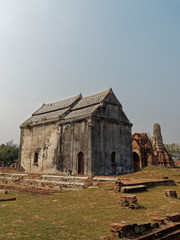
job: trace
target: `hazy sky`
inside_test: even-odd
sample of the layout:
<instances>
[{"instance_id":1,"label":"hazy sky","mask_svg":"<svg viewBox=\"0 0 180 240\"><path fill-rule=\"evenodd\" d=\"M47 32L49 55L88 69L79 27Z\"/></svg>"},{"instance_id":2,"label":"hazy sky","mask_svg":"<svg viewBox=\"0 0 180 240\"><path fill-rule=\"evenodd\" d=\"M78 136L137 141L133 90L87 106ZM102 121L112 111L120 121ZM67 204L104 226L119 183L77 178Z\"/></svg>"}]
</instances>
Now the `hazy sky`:
<instances>
[{"instance_id":1,"label":"hazy sky","mask_svg":"<svg viewBox=\"0 0 180 240\"><path fill-rule=\"evenodd\" d=\"M19 143L20 130L19 125L44 103L57 101L74 96L82 92L84 97L107 89L111 87L120 101L128 118L133 124L132 132L148 132L152 134L153 123L160 122L163 138L165 143L175 142L180 143L180 108L179 103L180 81L180 0L174 0L0 0L0 136L0 144L12 139L15 143Z\"/></svg>"}]
</instances>

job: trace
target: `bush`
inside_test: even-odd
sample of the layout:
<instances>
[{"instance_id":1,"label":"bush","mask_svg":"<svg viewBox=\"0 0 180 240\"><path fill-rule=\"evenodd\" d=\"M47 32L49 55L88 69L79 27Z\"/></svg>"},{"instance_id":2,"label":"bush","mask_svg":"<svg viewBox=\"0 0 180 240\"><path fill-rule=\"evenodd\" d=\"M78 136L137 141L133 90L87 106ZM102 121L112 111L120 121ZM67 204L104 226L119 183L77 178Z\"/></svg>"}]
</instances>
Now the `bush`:
<instances>
[{"instance_id":1,"label":"bush","mask_svg":"<svg viewBox=\"0 0 180 240\"><path fill-rule=\"evenodd\" d=\"M18 155L19 149L17 145L13 143L12 139L11 141L9 141L5 144L1 144L0 147L0 166L9 166L13 163L18 159Z\"/></svg>"}]
</instances>

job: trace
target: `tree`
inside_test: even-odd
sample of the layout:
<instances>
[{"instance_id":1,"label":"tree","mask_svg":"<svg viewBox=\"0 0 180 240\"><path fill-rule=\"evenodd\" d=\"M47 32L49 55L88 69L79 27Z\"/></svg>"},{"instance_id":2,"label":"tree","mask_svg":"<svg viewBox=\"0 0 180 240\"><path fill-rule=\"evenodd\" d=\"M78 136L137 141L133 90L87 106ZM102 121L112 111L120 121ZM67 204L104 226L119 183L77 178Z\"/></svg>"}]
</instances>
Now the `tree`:
<instances>
[{"instance_id":1,"label":"tree","mask_svg":"<svg viewBox=\"0 0 180 240\"><path fill-rule=\"evenodd\" d=\"M171 143L173 144L165 144L166 149L170 155L171 155L173 160L180 160L180 145L176 143Z\"/></svg>"},{"instance_id":2,"label":"tree","mask_svg":"<svg viewBox=\"0 0 180 240\"><path fill-rule=\"evenodd\" d=\"M0 166L9 166L13 163L18 159L18 155L19 149L17 145L13 143L12 139L11 141L9 141L5 144L1 144L0 147Z\"/></svg>"}]
</instances>

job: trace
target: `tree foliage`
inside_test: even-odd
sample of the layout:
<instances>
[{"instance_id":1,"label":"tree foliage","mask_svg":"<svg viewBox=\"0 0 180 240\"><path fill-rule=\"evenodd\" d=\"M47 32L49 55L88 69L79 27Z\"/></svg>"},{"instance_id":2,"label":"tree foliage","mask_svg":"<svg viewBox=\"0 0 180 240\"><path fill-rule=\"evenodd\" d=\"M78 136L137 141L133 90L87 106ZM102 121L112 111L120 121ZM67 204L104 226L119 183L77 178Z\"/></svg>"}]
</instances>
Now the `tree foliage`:
<instances>
[{"instance_id":1,"label":"tree foliage","mask_svg":"<svg viewBox=\"0 0 180 240\"><path fill-rule=\"evenodd\" d=\"M172 156L173 160L180 160L180 145L175 143L171 143L173 144L165 144L166 149L171 156Z\"/></svg>"},{"instance_id":2,"label":"tree foliage","mask_svg":"<svg viewBox=\"0 0 180 240\"><path fill-rule=\"evenodd\" d=\"M5 144L1 144L0 147L0 166L9 166L13 163L18 159L18 155L19 149L17 145L13 143L12 139L11 141L9 141Z\"/></svg>"}]
</instances>

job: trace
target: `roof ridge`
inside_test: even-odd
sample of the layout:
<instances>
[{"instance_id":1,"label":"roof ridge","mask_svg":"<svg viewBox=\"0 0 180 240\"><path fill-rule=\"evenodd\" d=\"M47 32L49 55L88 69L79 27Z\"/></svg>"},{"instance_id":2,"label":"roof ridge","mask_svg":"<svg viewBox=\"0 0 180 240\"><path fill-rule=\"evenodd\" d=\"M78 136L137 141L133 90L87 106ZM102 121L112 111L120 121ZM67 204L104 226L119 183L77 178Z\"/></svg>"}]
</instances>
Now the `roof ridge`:
<instances>
[{"instance_id":1,"label":"roof ridge","mask_svg":"<svg viewBox=\"0 0 180 240\"><path fill-rule=\"evenodd\" d=\"M99 94L107 92L107 95L110 91L111 90L113 89L111 88L109 88L109 89L98 93L87 96L82 98L83 99L84 99L94 96L99 95Z\"/></svg>"},{"instance_id":2,"label":"roof ridge","mask_svg":"<svg viewBox=\"0 0 180 240\"><path fill-rule=\"evenodd\" d=\"M54 104L68 100L75 98L82 97L82 94L81 93L73 97L62 100L55 102L45 104L45 103L41 106L47 106L53 104Z\"/></svg>"},{"instance_id":3,"label":"roof ridge","mask_svg":"<svg viewBox=\"0 0 180 240\"><path fill-rule=\"evenodd\" d=\"M111 88L107 90L107 94L103 97L102 102L112 90L112 88Z\"/></svg>"}]
</instances>

